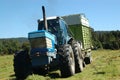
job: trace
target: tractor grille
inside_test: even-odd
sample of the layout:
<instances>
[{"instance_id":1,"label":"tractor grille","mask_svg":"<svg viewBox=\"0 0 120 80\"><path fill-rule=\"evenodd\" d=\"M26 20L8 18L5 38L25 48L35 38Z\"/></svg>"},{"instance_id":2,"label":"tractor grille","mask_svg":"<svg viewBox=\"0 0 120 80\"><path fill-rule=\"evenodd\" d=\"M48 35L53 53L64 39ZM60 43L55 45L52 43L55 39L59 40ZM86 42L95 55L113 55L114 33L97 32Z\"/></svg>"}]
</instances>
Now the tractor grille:
<instances>
[{"instance_id":1,"label":"tractor grille","mask_svg":"<svg viewBox=\"0 0 120 80\"><path fill-rule=\"evenodd\" d=\"M30 41L31 47L34 48L52 48L52 43L50 39L48 38L31 38Z\"/></svg>"}]
</instances>

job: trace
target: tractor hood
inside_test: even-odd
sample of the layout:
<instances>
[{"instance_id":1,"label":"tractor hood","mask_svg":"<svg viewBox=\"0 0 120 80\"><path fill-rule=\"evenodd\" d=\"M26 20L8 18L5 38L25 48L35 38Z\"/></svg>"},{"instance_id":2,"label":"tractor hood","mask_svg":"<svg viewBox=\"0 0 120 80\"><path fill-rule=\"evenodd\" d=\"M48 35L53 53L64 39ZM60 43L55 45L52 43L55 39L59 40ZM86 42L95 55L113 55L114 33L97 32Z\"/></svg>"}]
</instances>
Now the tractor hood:
<instances>
[{"instance_id":1,"label":"tractor hood","mask_svg":"<svg viewBox=\"0 0 120 80\"><path fill-rule=\"evenodd\" d=\"M54 35L45 30L39 30L37 31L36 31L28 33L28 38L30 42L31 48L32 50L36 50L39 51L37 50L44 52L42 51L53 52L54 51L54 47L56 46L54 46L56 43L56 39Z\"/></svg>"}]
</instances>

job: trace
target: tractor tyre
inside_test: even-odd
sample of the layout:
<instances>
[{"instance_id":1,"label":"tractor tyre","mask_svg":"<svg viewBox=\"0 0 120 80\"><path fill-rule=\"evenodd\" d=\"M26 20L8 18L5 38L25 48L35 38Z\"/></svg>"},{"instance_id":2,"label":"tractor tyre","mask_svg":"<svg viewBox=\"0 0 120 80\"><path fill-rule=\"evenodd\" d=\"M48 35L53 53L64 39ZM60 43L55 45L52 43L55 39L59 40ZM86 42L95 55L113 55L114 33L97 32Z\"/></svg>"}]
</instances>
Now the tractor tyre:
<instances>
[{"instance_id":1,"label":"tractor tyre","mask_svg":"<svg viewBox=\"0 0 120 80\"><path fill-rule=\"evenodd\" d=\"M86 64L84 60L83 63L83 67L86 67Z\"/></svg>"},{"instance_id":2,"label":"tractor tyre","mask_svg":"<svg viewBox=\"0 0 120 80\"><path fill-rule=\"evenodd\" d=\"M60 61L61 65L60 66L61 76L63 77L67 77L71 76L75 74L75 64L73 51L71 45L67 44L63 46L63 51L61 56L60 54Z\"/></svg>"},{"instance_id":3,"label":"tractor tyre","mask_svg":"<svg viewBox=\"0 0 120 80\"><path fill-rule=\"evenodd\" d=\"M17 53L16 53L14 57L14 66L13 64L14 68L15 75L17 80L24 80L27 76L31 74L32 71L31 68L32 65L31 64L30 55L29 57L28 51L21 51Z\"/></svg>"},{"instance_id":4,"label":"tractor tyre","mask_svg":"<svg viewBox=\"0 0 120 80\"><path fill-rule=\"evenodd\" d=\"M81 45L77 42L73 43L73 49L75 61L75 72L78 73L83 71L83 67L85 66L84 63L82 55L82 53L81 49L79 45Z\"/></svg>"}]
</instances>

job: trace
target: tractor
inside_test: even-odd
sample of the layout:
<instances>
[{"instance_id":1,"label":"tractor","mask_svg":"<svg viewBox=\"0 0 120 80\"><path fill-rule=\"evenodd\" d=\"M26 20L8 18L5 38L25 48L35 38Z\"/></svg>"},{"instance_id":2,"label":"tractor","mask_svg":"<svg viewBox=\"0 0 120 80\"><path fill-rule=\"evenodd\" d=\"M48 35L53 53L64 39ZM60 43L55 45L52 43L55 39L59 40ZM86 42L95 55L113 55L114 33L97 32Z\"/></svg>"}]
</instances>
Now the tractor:
<instances>
[{"instance_id":1,"label":"tractor","mask_svg":"<svg viewBox=\"0 0 120 80\"><path fill-rule=\"evenodd\" d=\"M82 72L83 71L83 67L85 67L85 53L86 52L82 51L82 44L80 41L76 41L73 36L67 24L64 20L64 19L58 16L52 17L47 17L46 19L45 9L43 5L42 7L43 15L43 19L38 20L38 29L37 31L29 32L28 34L28 38L30 45L30 51L28 50L23 50L16 53L15 52L14 61L14 69L15 75L17 79L24 79L29 75L33 73L36 74L44 75L49 73L49 71L58 70L60 70L61 76L62 77L68 77L73 75L76 73ZM90 63L90 59L87 59L87 63L89 61Z\"/></svg>"}]
</instances>

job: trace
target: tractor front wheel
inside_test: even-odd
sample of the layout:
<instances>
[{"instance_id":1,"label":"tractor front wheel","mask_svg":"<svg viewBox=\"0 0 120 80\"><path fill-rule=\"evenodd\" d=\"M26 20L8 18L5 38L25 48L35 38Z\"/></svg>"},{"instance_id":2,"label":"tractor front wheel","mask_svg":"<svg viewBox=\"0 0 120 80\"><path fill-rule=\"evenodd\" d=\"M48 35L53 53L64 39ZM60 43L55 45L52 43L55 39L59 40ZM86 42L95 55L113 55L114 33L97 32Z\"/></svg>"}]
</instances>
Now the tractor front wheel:
<instances>
[{"instance_id":1,"label":"tractor front wheel","mask_svg":"<svg viewBox=\"0 0 120 80\"><path fill-rule=\"evenodd\" d=\"M75 74L75 64L73 51L70 45L68 44L67 44L63 46L63 52L60 58L60 64L61 62L60 68L62 78L63 77L67 77L71 76Z\"/></svg>"},{"instance_id":2,"label":"tractor front wheel","mask_svg":"<svg viewBox=\"0 0 120 80\"><path fill-rule=\"evenodd\" d=\"M14 63L13 67L14 65L14 69L15 75L17 80L24 80L30 73L31 75L31 63L30 58L28 52L29 51L21 51L17 53L16 53L14 57Z\"/></svg>"}]
</instances>

